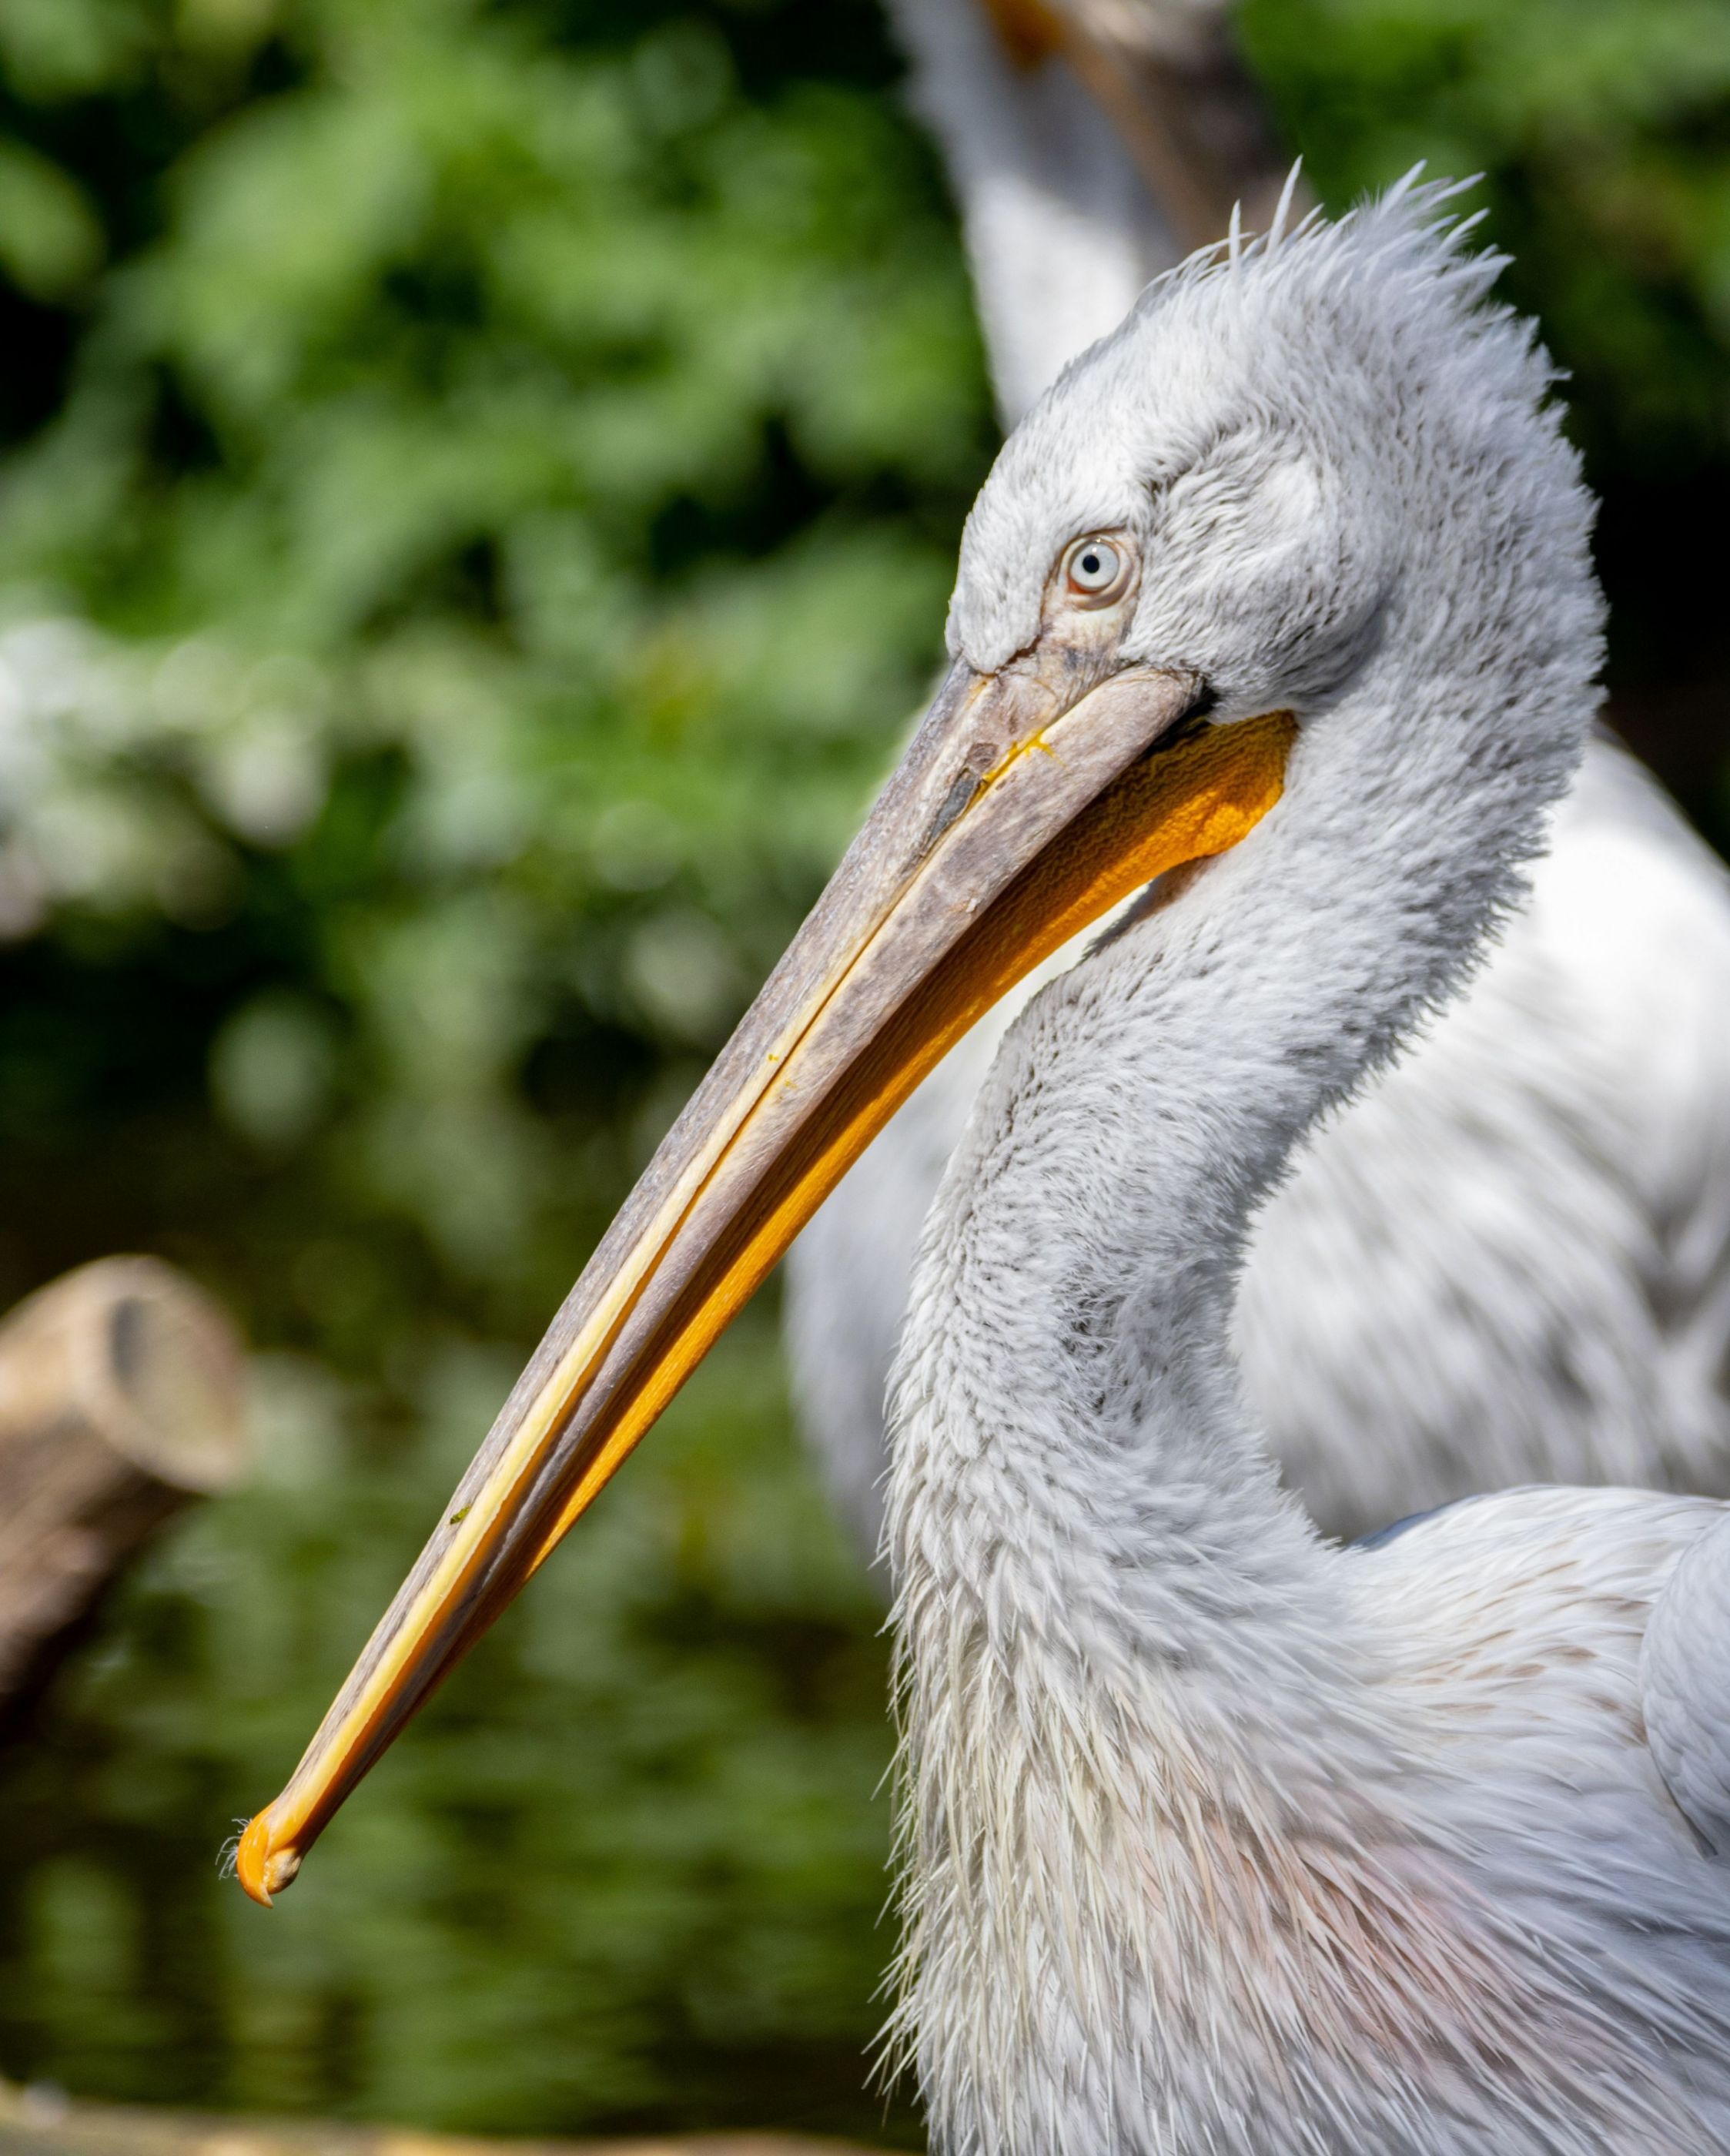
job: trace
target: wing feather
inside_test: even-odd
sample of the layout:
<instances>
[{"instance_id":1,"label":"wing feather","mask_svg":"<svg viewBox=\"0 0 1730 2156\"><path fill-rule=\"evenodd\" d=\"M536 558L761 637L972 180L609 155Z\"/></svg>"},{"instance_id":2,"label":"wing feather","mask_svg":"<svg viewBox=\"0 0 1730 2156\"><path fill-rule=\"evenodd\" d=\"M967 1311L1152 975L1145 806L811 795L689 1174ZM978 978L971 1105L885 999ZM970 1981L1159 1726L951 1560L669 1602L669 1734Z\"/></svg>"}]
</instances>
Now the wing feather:
<instances>
[{"instance_id":1,"label":"wing feather","mask_svg":"<svg viewBox=\"0 0 1730 2156\"><path fill-rule=\"evenodd\" d=\"M1648 1746L1668 1790L1704 1844L1714 1855L1730 1856L1730 1515L1727 1515L1685 1550L1651 1613L1641 1652L1640 1677Z\"/></svg>"}]
</instances>

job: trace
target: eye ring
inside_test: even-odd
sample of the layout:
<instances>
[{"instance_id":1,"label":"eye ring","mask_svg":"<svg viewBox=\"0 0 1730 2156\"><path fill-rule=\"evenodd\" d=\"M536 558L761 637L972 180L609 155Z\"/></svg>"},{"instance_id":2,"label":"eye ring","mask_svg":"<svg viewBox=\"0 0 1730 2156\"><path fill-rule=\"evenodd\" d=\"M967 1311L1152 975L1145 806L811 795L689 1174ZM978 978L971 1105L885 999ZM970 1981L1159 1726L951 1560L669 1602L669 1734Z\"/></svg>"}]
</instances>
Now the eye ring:
<instances>
[{"instance_id":1,"label":"eye ring","mask_svg":"<svg viewBox=\"0 0 1730 2156\"><path fill-rule=\"evenodd\" d=\"M1132 556L1125 540L1102 534L1090 534L1073 542L1063 557L1062 572L1066 594L1073 603L1089 607L1101 607L1114 603L1127 587L1132 567Z\"/></svg>"}]
</instances>

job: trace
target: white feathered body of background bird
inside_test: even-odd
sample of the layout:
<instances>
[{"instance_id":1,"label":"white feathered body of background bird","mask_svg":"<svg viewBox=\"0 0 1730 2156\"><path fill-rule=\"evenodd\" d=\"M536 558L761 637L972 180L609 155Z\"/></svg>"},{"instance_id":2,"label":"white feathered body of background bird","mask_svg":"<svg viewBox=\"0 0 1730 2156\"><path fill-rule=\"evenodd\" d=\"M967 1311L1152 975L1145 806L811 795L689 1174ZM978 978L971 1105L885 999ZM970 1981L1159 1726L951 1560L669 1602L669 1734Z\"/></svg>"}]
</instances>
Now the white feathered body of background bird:
<instances>
[{"instance_id":1,"label":"white feathered body of background bird","mask_svg":"<svg viewBox=\"0 0 1730 2156\"><path fill-rule=\"evenodd\" d=\"M1651 778L1609 738L1596 738L1554 817L1548 852L1472 989L1386 1079L1314 1132L1253 1235L1236 1327L1247 1387L1293 1485L1323 1524L1348 1535L1481 1489L1548 1479L1730 1494L1730 881ZM1061 52L1018 68L976 0L899 0L920 100L940 132L957 187L1002 404L1012 422L1071 355L1127 313L1143 279L1176 257L1168 224ZM979 1028L910 1102L800 1240L788 1265L788 1330L801 1421L865 1548L880 1534L884 1391L920 1225L1003 1032L1029 989ZM1181 9L1183 35L1218 38L1222 10L1212 4ZM1173 11L1125 0L1117 14L1144 29ZM1265 186L1265 157L1245 177Z\"/></svg>"}]
</instances>

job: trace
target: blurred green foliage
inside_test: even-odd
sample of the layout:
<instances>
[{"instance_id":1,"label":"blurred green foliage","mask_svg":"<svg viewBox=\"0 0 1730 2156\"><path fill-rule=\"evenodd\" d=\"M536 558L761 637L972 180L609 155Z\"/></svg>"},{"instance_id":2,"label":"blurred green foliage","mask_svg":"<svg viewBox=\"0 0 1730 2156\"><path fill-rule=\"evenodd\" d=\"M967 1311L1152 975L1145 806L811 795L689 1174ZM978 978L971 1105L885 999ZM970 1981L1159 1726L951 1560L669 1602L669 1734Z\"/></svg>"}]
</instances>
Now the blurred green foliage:
<instances>
[{"instance_id":1,"label":"blurred green foliage","mask_svg":"<svg viewBox=\"0 0 1730 2156\"><path fill-rule=\"evenodd\" d=\"M1 918L13 937L0 992L1 1294L111 1246L162 1249L215 1285L263 1348L259 1483L182 1532L112 1615L0 1794L0 2070L118 2095L338 2110L512 2128L803 2119L872 2131L862 2062L881 1964L883 1705L877 1609L791 1447L768 1320L747 1326L521 1616L507 1621L275 1916L249 1910L213 1869L228 1824L277 1786L593 1240L811 897L937 653L954 531L991 448L966 284L932 156L886 93L895 67L866 6L610 11L355 0L300 8L59 0L0 11L18 184L0 162L0 238L18 368L0 506Z\"/></svg>"},{"instance_id":2,"label":"blurred green foliage","mask_svg":"<svg viewBox=\"0 0 1730 2156\"><path fill-rule=\"evenodd\" d=\"M177 1534L119 1599L0 1774L0 2071L119 2097L342 2111L517 2130L742 2122L882 2130L860 2081L882 1962L882 1663L875 1604L789 1440L768 1317L747 1318L570 1547L385 1764L270 1917L217 1881L215 1844L283 1775L586 1250L812 896L935 656L956 531L993 444L953 222L869 0L0 0L0 1300L103 1250L158 1249L214 1285L260 1346L259 1477ZM1691 517L1721 496L1730 452L1730 10L1717 0L1246 0L1245 37L1322 191L1336 203L1413 162L1487 172L1491 227L1577 382L1630 685L1727 668Z\"/></svg>"}]
</instances>

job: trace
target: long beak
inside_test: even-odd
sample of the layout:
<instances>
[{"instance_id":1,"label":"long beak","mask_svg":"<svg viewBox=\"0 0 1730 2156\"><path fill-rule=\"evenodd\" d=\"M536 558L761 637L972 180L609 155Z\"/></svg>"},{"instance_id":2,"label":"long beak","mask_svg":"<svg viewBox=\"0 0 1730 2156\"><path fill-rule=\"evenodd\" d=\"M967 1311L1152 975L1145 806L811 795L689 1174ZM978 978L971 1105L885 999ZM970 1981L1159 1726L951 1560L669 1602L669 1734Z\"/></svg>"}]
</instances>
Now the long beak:
<instances>
[{"instance_id":1,"label":"long beak","mask_svg":"<svg viewBox=\"0 0 1730 2156\"><path fill-rule=\"evenodd\" d=\"M991 677L953 667L902 762L821 899L665 1142L568 1297L283 1793L246 1828L237 1857L242 1885L260 1903L292 1879L311 1843L385 1748L595 1498L857 1155L948 1048L1026 972L1158 874L1235 844L1279 798L1294 723L1286 712L1223 726L1188 723L1198 685L1183 675L1130 669L1091 685L1062 654L1034 649Z\"/></svg>"}]
</instances>

